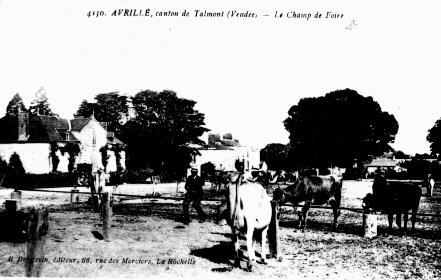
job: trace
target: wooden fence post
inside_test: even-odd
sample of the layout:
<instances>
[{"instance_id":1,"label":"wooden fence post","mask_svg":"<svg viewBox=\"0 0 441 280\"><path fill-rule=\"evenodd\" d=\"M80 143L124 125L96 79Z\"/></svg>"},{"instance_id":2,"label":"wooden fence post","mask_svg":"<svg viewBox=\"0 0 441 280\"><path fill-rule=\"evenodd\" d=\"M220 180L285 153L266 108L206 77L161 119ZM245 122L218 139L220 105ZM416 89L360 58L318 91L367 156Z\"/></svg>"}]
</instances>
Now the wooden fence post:
<instances>
[{"instance_id":1,"label":"wooden fence post","mask_svg":"<svg viewBox=\"0 0 441 280\"><path fill-rule=\"evenodd\" d=\"M18 204L17 200L13 199L9 200L6 200L5 203L5 209L7 214L10 215L14 215L16 212L18 207L17 203Z\"/></svg>"},{"instance_id":2,"label":"wooden fence post","mask_svg":"<svg viewBox=\"0 0 441 280\"><path fill-rule=\"evenodd\" d=\"M374 213L364 213L363 216L363 237L368 238L373 238L377 236L377 215Z\"/></svg>"},{"instance_id":3,"label":"wooden fence post","mask_svg":"<svg viewBox=\"0 0 441 280\"><path fill-rule=\"evenodd\" d=\"M111 223L112 210L110 204L111 196L108 192L104 192L102 195L102 210L103 230L103 236L105 241L110 241L110 237Z\"/></svg>"},{"instance_id":4,"label":"wooden fence post","mask_svg":"<svg viewBox=\"0 0 441 280\"><path fill-rule=\"evenodd\" d=\"M276 201L271 201L272 215L271 220L268 231L269 249L270 253L270 257L275 258L281 260L282 256L281 252L279 234L279 203Z\"/></svg>"},{"instance_id":5,"label":"wooden fence post","mask_svg":"<svg viewBox=\"0 0 441 280\"><path fill-rule=\"evenodd\" d=\"M13 190L15 191L11 192L11 199L21 200L21 191L17 190Z\"/></svg>"},{"instance_id":6,"label":"wooden fence post","mask_svg":"<svg viewBox=\"0 0 441 280\"><path fill-rule=\"evenodd\" d=\"M5 202L6 218L4 232L5 236L8 241L14 241L19 239L19 236L17 236L18 231L17 216L18 204L17 200L13 199L15 200L6 200Z\"/></svg>"},{"instance_id":7,"label":"wooden fence post","mask_svg":"<svg viewBox=\"0 0 441 280\"><path fill-rule=\"evenodd\" d=\"M32 208L30 213L29 222L27 241L27 247L25 267L25 273L26 277L39 277L43 268L44 248L45 243L48 230L48 208ZM35 261L37 257L40 261Z\"/></svg>"},{"instance_id":8,"label":"wooden fence post","mask_svg":"<svg viewBox=\"0 0 441 280\"><path fill-rule=\"evenodd\" d=\"M17 210L21 208L21 198L22 196L21 191L15 190L12 192L11 193L11 199L17 201Z\"/></svg>"},{"instance_id":9,"label":"wooden fence post","mask_svg":"<svg viewBox=\"0 0 441 280\"><path fill-rule=\"evenodd\" d=\"M71 197L70 201L71 203L73 202L78 203L79 201L79 190L75 188L71 190Z\"/></svg>"}]
</instances>

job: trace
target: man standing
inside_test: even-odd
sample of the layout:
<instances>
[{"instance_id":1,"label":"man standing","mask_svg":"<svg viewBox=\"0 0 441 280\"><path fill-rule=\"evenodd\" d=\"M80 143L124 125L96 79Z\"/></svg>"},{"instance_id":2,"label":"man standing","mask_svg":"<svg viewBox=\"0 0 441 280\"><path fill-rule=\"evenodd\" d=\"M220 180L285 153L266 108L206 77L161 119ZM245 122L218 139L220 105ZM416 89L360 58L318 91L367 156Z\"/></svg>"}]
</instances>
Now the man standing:
<instances>
[{"instance_id":1,"label":"man standing","mask_svg":"<svg viewBox=\"0 0 441 280\"><path fill-rule=\"evenodd\" d=\"M101 194L102 187L100 190L100 177L101 173L104 168L101 161L101 154L95 151L91 153L91 168L90 181L90 185L92 196L92 204L98 204ZM95 198L95 195L98 190L98 196L99 197Z\"/></svg>"},{"instance_id":2,"label":"man standing","mask_svg":"<svg viewBox=\"0 0 441 280\"><path fill-rule=\"evenodd\" d=\"M423 183L426 187L426 195L427 197L431 197L432 196L433 188L435 184L435 183L434 179L433 179L431 174L428 174L425 181Z\"/></svg>"},{"instance_id":3,"label":"man standing","mask_svg":"<svg viewBox=\"0 0 441 280\"><path fill-rule=\"evenodd\" d=\"M193 207L197 212L200 218L199 222L202 222L206 220L207 216L203 210L200 204L204 194L202 188L205 183L203 179L198 175L198 169L192 167L191 171L191 175L187 179L185 187L186 191L185 197L183 203L183 222L188 225L190 221L189 206L193 200Z\"/></svg>"}]
</instances>

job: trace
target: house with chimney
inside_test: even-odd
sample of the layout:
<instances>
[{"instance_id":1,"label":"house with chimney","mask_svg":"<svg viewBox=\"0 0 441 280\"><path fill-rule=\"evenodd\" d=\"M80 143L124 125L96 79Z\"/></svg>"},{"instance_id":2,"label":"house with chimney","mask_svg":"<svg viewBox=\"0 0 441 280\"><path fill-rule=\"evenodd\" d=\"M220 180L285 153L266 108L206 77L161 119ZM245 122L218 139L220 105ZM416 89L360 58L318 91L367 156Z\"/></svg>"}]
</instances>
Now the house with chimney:
<instances>
[{"instance_id":1,"label":"house with chimney","mask_svg":"<svg viewBox=\"0 0 441 280\"><path fill-rule=\"evenodd\" d=\"M8 162L13 154L18 155L26 173L39 174L50 173L53 169L52 151L51 147L55 147L61 148L70 143L78 144L80 148L80 153L76 159L76 164L81 163L91 163L93 156L97 157L101 160L100 148L105 147L110 148L116 144L123 144L113 134L108 132L106 124L98 122L93 116L89 118L77 118L70 120L64 119L57 116L35 115L31 115L27 112L20 112L16 115L8 115L0 119L0 156L3 161ZM69 155L61 153L59 148L55 154L59 160L57 171L64 172L68 172L68 165ZM116 159L113 151L108 151L108 171L116 171ZM125 169L125 157L124 152L121 152L121 166Z\"/></svg>"}]
</instances>

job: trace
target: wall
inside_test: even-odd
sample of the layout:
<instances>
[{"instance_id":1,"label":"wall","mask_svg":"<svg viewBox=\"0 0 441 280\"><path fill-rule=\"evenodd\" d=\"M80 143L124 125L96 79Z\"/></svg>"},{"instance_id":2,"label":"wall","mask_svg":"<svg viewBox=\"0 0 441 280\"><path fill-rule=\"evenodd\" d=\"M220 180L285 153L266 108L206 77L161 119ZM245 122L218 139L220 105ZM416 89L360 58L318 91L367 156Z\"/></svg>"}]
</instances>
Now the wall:
<instances>
[{"instance_id":1,"label":"wall","mask_svg":"<svg viewBox=\"0 0 441 280\"><path fill-rule=\"evenodd\" d=\"M0 157L8 163L11 156L15 151L19 155L24 168L26 173L39 174L48 173L52 171L52 163L51 159L49 155L50 151L50 145L47 143L15 143L11 144L0 144ZM59 156L60 161L57 170L63 172L68 172L68 155L61 155L61 153L57 153Z\"/></svg>"},{"instance_id":2,"label":"wall","mask_svg":"<svg viewBox=\"0 0 441 280\"><path fill-rule=\"evenodd\" d=\"M231 170L235 171L235 162L238 157L241 160L245 160L245 169L258 168L260 161L260 152L258 149L249 147L233 147L232 150L203 149L198 150L201 154L200 156L196 156L193 165L199 168L203 163L210 162L214 164L217 170Z\"/></svg>"}]
</instances>

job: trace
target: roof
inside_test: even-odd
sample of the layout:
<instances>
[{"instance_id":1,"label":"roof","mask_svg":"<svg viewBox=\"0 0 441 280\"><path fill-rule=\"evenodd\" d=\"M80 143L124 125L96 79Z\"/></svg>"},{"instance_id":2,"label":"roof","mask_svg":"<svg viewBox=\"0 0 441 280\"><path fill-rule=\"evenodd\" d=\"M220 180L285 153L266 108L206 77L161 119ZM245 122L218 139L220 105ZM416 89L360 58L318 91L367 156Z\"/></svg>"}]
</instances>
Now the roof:
<instances>
[{"instance_id":1,"label":"roof","mask_svg":"<svg viewBox=\"0 0 441 280\"><path fill-rule=\"evenodd\" d=\"M91 121L93 117L89 117L85 118L81 117L82 118L75 118L71 120L71 124L72 128L70 129L73 131L80 131ZM106 122L98 122L107 132L108 127L108 123Z\"/></svg>"},{"instance_id":2,"label":"roof","mask_svg":"<svg viewBox=\"0 0 441 280\"><path fill-rule=\"evenodd\" d=\"M30 117L26 123L28 124L27 131L28 138L24 141L18 141L18 116L6 116L0 119L0 131L2 131L0 138L0 142L5 143L23 142L34 143L64 142L78 141L75 136L68 133L69 125L67 120L59 118L57 116L35 115ZM67 141L66 134L70 135Z\"/></svg>"},{"instance_id":3,"label":"roof","mask_svg":"<svg viewBox=\"0 0 441 280\"><path fill-rule=\"evenodd\" d=\"M66 141L66 133L69 129L69 125L67 120L52 116L38 115L30 119L30 124L29 137L28 141L33 142L57 142ZM74 141L77 140L72 134L69 138Z\"/></svg>"},{"instance_id":4,"label":"roof","mask_svg":"<svg viewBox=\"0 0 441 280\"><path fill-rule=\"evenodd\" d=\"M62 142L80 142L70 131L80 131L89 123L92 118L75 118L70 121L71 129L69 126L69 120L60 118L57 116L35 115L28 118L27 115L24 119L28 125L26 130L28 136L27 140L23 140L19 141L18 129L19 125L18 116L6 116L0 119L0 143L39 143ZM122 141L115 137L113 132L107 132L107 144L124 144ZM100 123L107 131L107 123L101 122Z\"/></svg>"},{"instance_id":5,"label":"roof","mask_svg":"<svg viewBox=\"0 0 441 280\"><path fill-rule=\"evenodd\" d=\"M370 163L364 165L367 167L395 167L397 163L395 160L386 158L379 158L371 161Z\"/></svg>"},{"instance_id":6,"label":"roof","mask_svg":"<svg viewBox=\"0 0 441 280\"><path fill-rule=\"evenodd\" d=\"M107 131L108 127L108 123L106 122L99 122L102 127Z\"/></svg>"},{"instance_id":7,"label":"roof","mask_svg":"<svg viewBox=\"0 0 441 280\"><path fill-rule=\"evenodd\" d=\"M115 138L112 139L108 138L107 140L107 144L119 144L124 145L124 143L122 141L115 137Z\"/></svg>"},{"instance_id":8,"label":"roof","mask_svg":"<svg viewBox=\"0 0 441 280\"><path fill-rule=\"evenodd\" d=\"M216 145L207 145L203 147L197 149L200 150L234 150L234 148L232 147L227 146L223 145L219 145L220 144Z\"/></svg>"},{"instance_id":9,"label":"roof","mask_svg":"<svg viewBox=\"0 0 441 280\"><path fill-rule=\"evenodd\" d=\"M107 144L119 144L124 145L124 143L116 137L114 136L114 132L107 132Z\"/></svg>"},{"instance_id":10,"label":"roof","mask_svg":"<svg viewBox=\"0 0 441 280\"><path fill-rule=\"evenodd\" d=\"M74 131L81 131L89 122L92 118L88 117L90 118L75 118L70 121L71 123L71 130Z\"/></svg>"}]
</instances>

